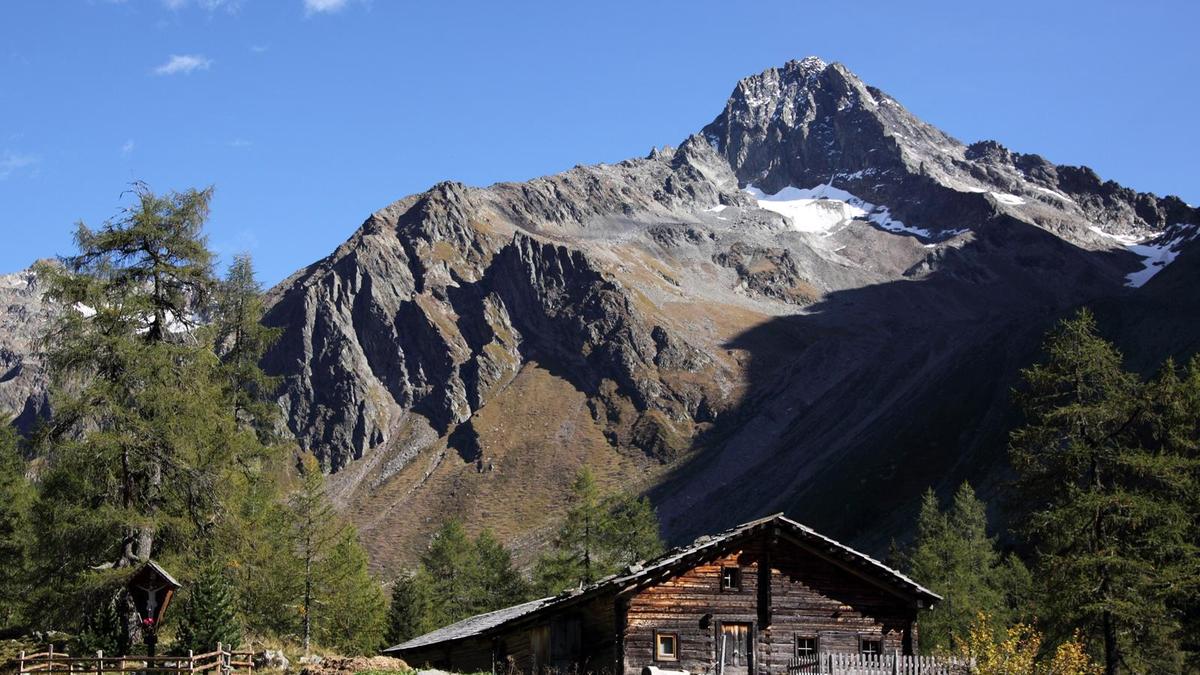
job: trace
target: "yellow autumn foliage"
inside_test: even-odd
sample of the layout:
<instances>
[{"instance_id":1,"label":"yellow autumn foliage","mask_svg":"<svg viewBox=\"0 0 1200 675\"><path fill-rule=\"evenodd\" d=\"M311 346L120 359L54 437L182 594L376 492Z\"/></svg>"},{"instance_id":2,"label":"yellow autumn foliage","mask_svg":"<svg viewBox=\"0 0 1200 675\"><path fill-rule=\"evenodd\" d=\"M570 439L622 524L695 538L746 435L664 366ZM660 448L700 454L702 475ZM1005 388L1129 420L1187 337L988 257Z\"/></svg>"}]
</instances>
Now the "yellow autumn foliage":
<instances>
[{"instance_id":1,"label":"yellow autumn foliage","mask_svg":"<svg viewBox=\"0 0 1200 675\"><path fill-rule=\"evenodd\" d=\"M991 624L991 619L986 613L980 612L964 639L955 639L957 654L963 657L975 659L977 675L1098 675L1103 670L1091 661L1078 634L1057 647L1049 658L1038 658L1043 640L1041 632L1033 626L1021 623L1006 628L998 633Z\"/></svg>"}]
</instances>

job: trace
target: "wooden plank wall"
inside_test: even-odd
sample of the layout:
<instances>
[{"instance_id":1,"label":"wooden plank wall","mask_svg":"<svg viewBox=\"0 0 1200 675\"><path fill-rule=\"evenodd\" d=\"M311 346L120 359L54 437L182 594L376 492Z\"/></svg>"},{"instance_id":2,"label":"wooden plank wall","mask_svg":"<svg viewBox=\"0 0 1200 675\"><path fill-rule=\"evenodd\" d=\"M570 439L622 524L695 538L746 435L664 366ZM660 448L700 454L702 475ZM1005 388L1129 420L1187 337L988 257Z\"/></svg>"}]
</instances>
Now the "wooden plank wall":
<instances>
[{"instance_id":1,"label":"wooden plank wall","mask_svg":"<svg viewBox=\"0 0 1200 675\"><path fill-rule=\"evenodd\" d=\"M794 656L794 638L798 635L819 637L822 652L858 652L860 634L879 638L888 653L905 648L905 632L914 628L916 610L905 601L782 538L771 549L769 613L760 601L760 565L768 548L761 536L734 551L641 591L630 599L625 636L624 672L628 675L638 675L644 666L651 665L700 673L716 673L716 627L719 622L750 622L756 627L755 670L761 673L783 673ZM653 642L655 629L679 634L679 661L655 663ZM721 568L734 565L743 570L741 591L721 591ZM915 635L910 644L915 649Z\"/></svg>"}]
</instances>

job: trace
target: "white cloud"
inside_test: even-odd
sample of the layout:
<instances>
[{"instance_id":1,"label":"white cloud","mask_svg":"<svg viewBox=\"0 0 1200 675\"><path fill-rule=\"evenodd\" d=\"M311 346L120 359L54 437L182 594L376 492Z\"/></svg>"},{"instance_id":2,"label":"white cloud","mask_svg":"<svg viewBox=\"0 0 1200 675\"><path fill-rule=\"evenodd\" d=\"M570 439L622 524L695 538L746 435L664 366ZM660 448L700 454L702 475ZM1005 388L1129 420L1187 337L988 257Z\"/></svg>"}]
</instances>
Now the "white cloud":
<instances>
[{"instance_id":1,"label":"white cloud","mask_svg":"<svg viewBox=\"0 0 1200 675\"><path fill-rule=\"evenodd\" d=\"M16 172L22 169L28 169L34 167L39 161L37 157L32 155L19 154L6 150L0 156L0 180L4 180L8 178Z\"/></svg>"},{"instance_id":2,"label":"white cloud","mask_svg":"<svg viewBox=\"0 0 1200 675\"><path fill-rule=\"evenodd\" d=\"M229 147L236 148L241 148L250 147L252 144L252 142L248 140L240 138L236 138L228 143Z\"/></svg>"},{"instance_id":3,"label":"white cloud","mask_svg":"<svg viewBox=\"0 0 1200 675\"><path fill-rule=\"evenodd\" d=\"M158 75L188 74L197 70L207 70L213 62L209 59L201 55L171 55L167 62L155 68L154 73Z\"/></svg>"},{"instance_id":4,"label":"white cloud","mask_svg":"<svg viewBox=\"0 0 1200 675\"><path fill-rule=\"evenodd\" d=\"M348 0L303 0L306 14L310 15L316 13L333 13L341 10L348 4Z\"/></svg>"},{"instance_id":5,"label":"white cloud","mask_svg":"<svg viewBox=\"0 0 1200 675\"><path fill-rule=\"evenodd\" d=\"M128 156L135 148L135 143L133 139L128 139L121 147L121 154L124 156Z\"/></svg>"},{"instance_id":6,"label":"white cloud","mask_svg":"<svg viewBox=\"0 0 1200 675\"><path fill-rule=\"evenodd\" d=\"M266 53L269 49L268 45L250 45L250 51L257 54Z\"/></svg>"}]
</instances>

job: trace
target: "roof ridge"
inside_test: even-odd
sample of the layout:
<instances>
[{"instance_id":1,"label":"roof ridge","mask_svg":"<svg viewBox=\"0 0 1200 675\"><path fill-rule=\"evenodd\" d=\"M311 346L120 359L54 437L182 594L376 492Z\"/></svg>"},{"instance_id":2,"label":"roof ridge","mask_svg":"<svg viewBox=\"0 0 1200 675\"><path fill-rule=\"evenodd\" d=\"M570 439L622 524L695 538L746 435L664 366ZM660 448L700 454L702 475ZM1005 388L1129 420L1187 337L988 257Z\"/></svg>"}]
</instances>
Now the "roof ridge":
<instances>
[{"instance_id":1,"label":"roof ridge","mask_svg":"<svg viewBox=\"0 0 1200 675\"><path fill-rule=\"evenodd\" d=\"M806 535L831 545L871 565L891 577L889 581L902 583L918 594L941 600L941 596L924 587L905 575L868 555L818 532L812 528L790 518L782 511L741 524L715 535L699 536L692 544L674 548L653 559L629 566L622 571L607 576L581 588L472 616L384 650L386 652L407 649L479 635L516 619L597 593L607 588L620 586L647 576L694 554L715 546L768 523L779 522Z\"/></svg>"}]
</instances>

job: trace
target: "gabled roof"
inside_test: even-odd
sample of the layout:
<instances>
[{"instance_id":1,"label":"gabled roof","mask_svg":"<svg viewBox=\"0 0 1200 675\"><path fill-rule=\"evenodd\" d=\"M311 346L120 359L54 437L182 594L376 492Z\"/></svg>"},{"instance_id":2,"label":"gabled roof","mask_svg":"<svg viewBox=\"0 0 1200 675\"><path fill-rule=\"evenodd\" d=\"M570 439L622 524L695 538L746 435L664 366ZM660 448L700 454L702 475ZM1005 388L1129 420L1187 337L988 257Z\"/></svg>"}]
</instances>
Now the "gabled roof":
<instances>
[{"instance_id":1,"label":"gabled roof","mask_svg":"<svg viewBox=\"0 0 1200 675\"><path fill-rule=\"evenodd\" d=\"M384 650L384 652L399 652L482 635L513 622L610 592L619 594L638 588L641 584L712 554L733 541L773 526L782 534L789 535L811 550L876 581L878 585L931 606L942 598L900 572L852 548L823 535L779 513L743 524L719 534L699 537L689 546L676 548L655 559L630 566L621 572L599 580L589 586L468 618Z\"/></svg>"},{"instance_id":2,"label":"gabled roof","mask_svg":"<svg viewBox=\"0 0 1200 675\"><path fill-rule=\"evenodd\" d=\"M169 573L154 561L150 559L132 575L131 579L139 579L143 577L151 577L156 576L166 585L174 589L180 588L181 584Z\"/></svg>"}]
</instances>

